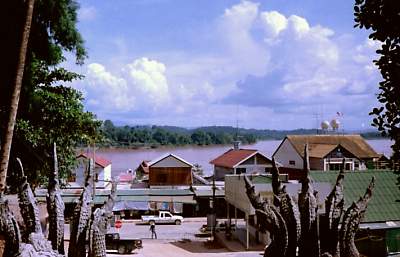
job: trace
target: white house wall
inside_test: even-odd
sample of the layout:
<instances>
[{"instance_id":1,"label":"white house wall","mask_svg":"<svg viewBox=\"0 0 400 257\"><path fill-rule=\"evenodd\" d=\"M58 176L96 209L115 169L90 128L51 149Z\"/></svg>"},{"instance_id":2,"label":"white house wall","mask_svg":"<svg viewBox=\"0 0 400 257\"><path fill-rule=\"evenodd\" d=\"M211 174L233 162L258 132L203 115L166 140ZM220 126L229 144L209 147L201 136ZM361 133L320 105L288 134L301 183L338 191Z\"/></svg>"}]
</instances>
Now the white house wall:
<instances>
[{"instance_id":1,"label":"white house wall","mask_svg":"<svg viewBox=\"0 0 400 257\"><path fill-rule=\"evenodd\" d=\"M82 158L78 158L78 165L76 169L75 168L76 180L75 182L71 182L70 185L73 187L83 187L85 183L86 175L86 173L88 162L87 160ZM97 165L96 164L94 171L95 173L99 174L98 176L99 182L96 182L96 187L103 187L108 183L103 181L105 180L111 180L111 165L106 166L108 167L102 168L101 166Z\"/></svg>"},{"instance_id":2,"label":"white house wall","mask_svg":"<svg viewBox=\"0 0 400 257\"><path fill-rule=\"evenodd\" d=\"M179 160L178 160L172 156L169 156L164 159L150 166L153 167L191 167L191 166Z\"/></svg>"},{"instance_id":3,"label":"white house wall","mask_svg":"<svg viewBox=\"0 0 400 257\"><path fill-rule=\"evenodd\" d=\"M112 177L111 172L111 164L107 166L104 169L104 173L103 180L110 181L111 181Z\"/></svg>"},{"instance_id":4,"label":"white house wall","mask_svg":"<svg viewBox=\"0 0 400 257\"><path fill-rule=\"evenodd\" d=\"M302 169L303 167L303 161L301 157L294 148L287 138L285 138L284 141L274 155L275 160L281 164L285 167L291 168ZM289 161L295 161L294 165L289 164Z\"/></svg>"}]
</instances>

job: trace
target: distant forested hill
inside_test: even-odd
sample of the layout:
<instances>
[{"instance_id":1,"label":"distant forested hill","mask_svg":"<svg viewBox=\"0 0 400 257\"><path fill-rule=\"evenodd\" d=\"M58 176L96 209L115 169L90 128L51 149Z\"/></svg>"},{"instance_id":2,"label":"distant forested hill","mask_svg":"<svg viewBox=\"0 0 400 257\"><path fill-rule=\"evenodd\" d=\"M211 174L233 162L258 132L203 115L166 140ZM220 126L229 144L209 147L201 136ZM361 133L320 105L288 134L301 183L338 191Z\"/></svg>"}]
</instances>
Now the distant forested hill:
<instances>
[{"instance_id":1,"label":"distant forested hill","mask_svg":"<svg viewBox=\"0 0 400 257\"><path fill-rule=\"evenodd\" d=\"M265 130L237 128L228 126L211 126L195 128L185 128L173 126L115 126L110 120L106 120L102 126L102 131L104 138L100 144L105 147L128 147L132 148L141 147L155 147L165 145L202 145L225 144L231 144L237 138L244 144L252 144L259 140L282 140L286 135L295 134L302 135L319 133L316 129L277 130ZM368 132L364 134L360 134L366 138L378 138L381 136L376 132Z\"/></svg>"}]
</instances>

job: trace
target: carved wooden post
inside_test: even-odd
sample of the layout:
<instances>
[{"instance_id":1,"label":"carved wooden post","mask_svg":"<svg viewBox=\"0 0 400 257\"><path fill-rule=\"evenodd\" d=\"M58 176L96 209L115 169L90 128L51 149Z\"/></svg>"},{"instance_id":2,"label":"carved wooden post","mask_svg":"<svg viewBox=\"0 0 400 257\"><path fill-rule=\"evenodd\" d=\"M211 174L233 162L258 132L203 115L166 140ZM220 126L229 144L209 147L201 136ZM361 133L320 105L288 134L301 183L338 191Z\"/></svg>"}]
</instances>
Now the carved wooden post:
<instances>
[{"instance_id":1,"label":"carved wooden post","mask_svg":"<svg viewBox=\"0 0 400 257\"><path fill-rule=\"evenodd\" d=\"M340 231L340 242L339 240L340 248L340 257L359 257L360 255L355 245L354 240L357 230L366 210L368 203L372 197L372 193L375 183L375 177L373 177L363 197L361 197L358 201L353 203L346 211L344 215L342 225Z\"/></svg>"},{"instance_id":2,"label":"carved wooden post","mask_svg":"<svg viewBox=\"0 0 400 257\"><path fill-rule=\"evenodd\" d=\"M22 164L19 158L17 158L18 165L19 169L18 176L19 185L18 194L20 211L24 221L26 229L26 234L29 235L32 233L38 233L42 234L42 230L40 222L39 213L39 208L38 210L36 199L27 180L27 177L25 176Z\"/></svg>"},{"instance_id":3,"label":"carved wooden post","mask_svg":"<svg viewBox=\"0 0 400 257\"><path fill-rule=\"evenodd\" d=\"M65 206L61 196L61 193L59 185L58 164L56 146L54 142L53 149L53 173L50 174L49 179L47 201L47 208L49 216L49 229L48 238L52 245L53 249L58 251L60 254L64 254L64 214Z\"/></svg>"},{"instance_id":4,"label":"carved wooden post","mask_svg":"<svg viewBox=\"0 0 400 257\"><path fill-rule=\"evenodd\" d=\"M112 212L114 204L115 198L116 200L117 182L113 180L112 185L111 193L106 202L101 208L98 208L94 211L93 220L91 228L92 232L90 237L91 245L93 246L89 253L89 257L106 257L106 243L105 238L107 231L109 227L110 221L113 216L113 212Z\"/></svg>"},{"instance_id":5,"label":"carved wooden post","mask_svg":"<svg viewBox=\"0 0 400 257\"><path fill-rule=\"evenodd\" d=\"M0 195L0 234L3 235L5 243L5 247L3 252L4 256L16 256L20 253L21 239L20 231L16 220L14 216L11 212L8 205L8 201L4 199L4 197Z\"/></svg>"},{"instance_id":6,"label":"carved wooden post","mask_svg":"<svg viewBox=\"0 0 400 257\"><path fill-rule=\"evenodd\" d=\"M282 216L285 221L288 233L288 248L286 254L287 257L296 257L297 247L300 236L301 231L300 220L300 215L297 206L290 195L286 191L286 187L281 185L282 184L279 178L279 170L274 159L273 158L272 180L272 184L274 195L274 203L279 209Z\"/></svg>"},{"instance_id":7,"label":"carved wooden post","mask_svg":"<svg viewBox=\"0 0 400 257\"><path fill-rule=\"evenodd\" d=\"M345 159L343 159L340 172L337 178L336 183L332 190L325 201L325 214L322 219L322 225L321 244L321 248L322 252L327 252L333 256L339 256L339 247L338 243L339 237L339 231L338 229L344 206L344 196L343 189L344 171Z\"/></svg>"},{"instance_id":8,"label":"carved wooden post","mask_svg":"<svg viewBox=\"0 0 400 257\"><path fill-rule=\"evenodd\" d=\"M301 239L296 241L299 231L298 227L299 223L296 223L296 207L290 197L286 192L285 188L279 180L279 171L276 166L275 161L272 173L272 185L275 196L275 203L279 209L266 203L256 194L254 188L246 176L245 179L246 193L252 205L256 209L257 221L259 222L261 231L269 231L271 234L271 243L265 248L264 257L296 257L295 250L297 245L299 248L299 257L307 256L316 257L320 256L320 249L319 240L324 239L324 252L321 257L360 257L354 243L354 238L360 222L366 210L368 202L371 198L374 185L374 177L372 180L365 194L359 201L352 204L347 210L344 216L339 235L337 231L343 213L344 199L343 191L344 163L337 179L336 183L326 200L326 215L324 219L324 226L321 226L331 237L320 237L318 231L317 201L316 192L313 191L311 178L309 174L308 149L308 145L305 146L304 161L305 178L302 181L302 188L299 197L299 202L301 230Z\"/></svg>"},{"instance_id":9,"label":"carved wooden post","mask_svg":"<svg viewBox=\"0 0 400 257\"><path fill-rule=\"evenodd\" d=\"M94 164L93 159L89 159L88 170L84 188L80 197L79 201L75 207L74 212L74 216L72 220L71 225L70 242L68 250L68 257L86 257L86 240L87 232L92 213L92 208L91 203L93 200L93 181L92 177L94 168Z\"/></svg>"},{"instance_id":10,"label":"carved wooden post","mask_svg":"<svg viewBox=\"0 0 400 257\"><path fill-rule=\"evenodd\" d=\"M302 180L302 186L298 202L300 214L301 226L301 234L299 248L299 257L319 257L320 253L319 246L318 230L317 213L318 206L317 205L317 198L312 186L312 181L310 175L309 176L310 170L309 163L308 144L306 144L304 150L304 168L305 176Z\"/></svg>"},{"instance_id":11,"label":"carved wooden post","mask_svg":"<svg viewBox=\"0 0 400 257\"><path fill-rule=\"evenodd\" d=\"M257 221L260 225L260 229L262 232L269 231L271 239L271 243L267 246L264 252L264 257L284 257L286 253L288 245L288 234L286 225L284 220L278 209L274 206L267 203L262 200L259 195L256 195L255 190L246 176L244 176L247 196L248 196L252 206L256 209Z\"/></svg>"}]
</instances>

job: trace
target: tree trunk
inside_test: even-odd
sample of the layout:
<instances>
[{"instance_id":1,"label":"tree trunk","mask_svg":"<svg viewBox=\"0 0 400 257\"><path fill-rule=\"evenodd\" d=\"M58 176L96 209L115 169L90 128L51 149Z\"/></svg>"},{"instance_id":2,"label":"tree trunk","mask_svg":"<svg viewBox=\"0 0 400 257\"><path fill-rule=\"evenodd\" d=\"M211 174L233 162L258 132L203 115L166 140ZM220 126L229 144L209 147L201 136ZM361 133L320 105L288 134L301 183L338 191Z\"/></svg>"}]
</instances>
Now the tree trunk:
<instances>
[{"instance_id":1,"label":"tree trunk","mask_svg":"<svg viewBox=\"0 0 400 257\"><path fill-rule=\"evenodd\" d=\"M13 134L17 113L24 70L27 48L29 37L33 12L34 0L27 0L28 5L26 18L23 31L18 60L16 78L15 76L14 90L12 95L9 116L7 123L6 130L4 134L3 140L1 141L0 158L1 156L0 169L0 195L4 192L6 184L6 180L8 167Z\"/></svg>"}]
</instances>

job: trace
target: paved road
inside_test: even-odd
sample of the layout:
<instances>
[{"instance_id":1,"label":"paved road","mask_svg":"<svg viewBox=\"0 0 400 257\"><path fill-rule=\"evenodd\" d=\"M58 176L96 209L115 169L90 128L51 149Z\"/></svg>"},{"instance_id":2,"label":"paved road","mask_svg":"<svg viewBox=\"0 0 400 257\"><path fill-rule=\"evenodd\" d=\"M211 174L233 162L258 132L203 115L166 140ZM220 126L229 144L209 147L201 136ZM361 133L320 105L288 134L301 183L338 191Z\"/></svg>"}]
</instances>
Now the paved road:
<instances>
[{"instance_id":1,"label":"paved road","mask_svg":"<svg viewBox=\"0 0 400 257\"><path fill-rule=\"evenodd\" d=\"M119 257L131 256L138 257L207 257L259 257L261 252L229 252L227 249L217 245L210 244L207 239L195 237L202 225L206 223L206 219L185 219L185 222L180 225L156 225L156 231L158 236L158 240L151 239L151 233L149 230L149 225L136 224L135 222L124 222L119 232L122 238L141 238L143 241L143 249L135 250L132 254L126 255L120 255L115 251L108 251L106 256ZM67 238L69 238L69 226L66 225L65 233Z\"/></svg>"},{"instance_id":2,"label":"paved road","mask_svg":"<svg viewBox=\"0 0 400 257\"><path fill-rule=\"evenodd\" d=\"M196 238L194 235L200 232L199 230L204 223L205 225L205 219L203 223L203 221L195 220L197 221L185 221L182 225L162 224L157 224L155 227L158 239L165 240L177 240L188 239L192 240ZM151 237L150 227L148 224L132 223L123 223L122 227L119 232L120 232L121 237L128 238L133 238L150 239Z\"/></svg>"},{"instance_id":3,"label":"paved road","mask_svg":"<svg viewBox=\"0 0 400 257\"><path fill-rule=\"evenodd\" d=\"M143 242L143 248L139 250L135 250L133 254L127 255L119 255L114 251L108 251L106 256L117 257L123 257L127 256L140 257L261 257L260 252L228 252L225 248L213 247L208 247L208 244L203 241L182 242L178 242L162 240L149 240L145 239Z\"/></svg>"}]
</instances>

